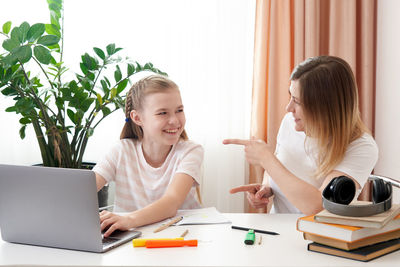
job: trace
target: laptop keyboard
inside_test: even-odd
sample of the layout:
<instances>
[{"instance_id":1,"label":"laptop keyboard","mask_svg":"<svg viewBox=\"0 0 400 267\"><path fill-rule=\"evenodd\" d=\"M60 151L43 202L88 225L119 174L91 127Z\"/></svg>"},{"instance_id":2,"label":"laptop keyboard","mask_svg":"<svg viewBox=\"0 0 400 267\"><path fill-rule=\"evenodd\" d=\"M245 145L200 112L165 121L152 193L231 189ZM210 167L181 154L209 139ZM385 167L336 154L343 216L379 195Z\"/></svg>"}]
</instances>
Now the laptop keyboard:
<instances>
[{"instance_id":1,"label":"laptop keyboard","mask_svg":"<svg viewBox=\"0 0 400 267\"><path fill-rule=\"evenodd\" d=\"M102 240L103 245L107 245L115 243L117 240L118 242L118 239L107 237L103 237Z\"/></svg>"}]
</instances>

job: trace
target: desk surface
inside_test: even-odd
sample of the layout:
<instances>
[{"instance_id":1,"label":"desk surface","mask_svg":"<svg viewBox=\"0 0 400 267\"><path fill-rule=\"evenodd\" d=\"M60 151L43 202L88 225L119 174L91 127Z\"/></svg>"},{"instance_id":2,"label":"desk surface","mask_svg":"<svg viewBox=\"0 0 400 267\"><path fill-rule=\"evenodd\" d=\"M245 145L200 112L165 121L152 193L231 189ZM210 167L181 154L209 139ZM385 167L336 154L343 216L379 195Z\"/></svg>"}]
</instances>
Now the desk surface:
<instances>
[{"instance_id":1,"label":"desk surface","mask_svg":"<svg viewBox=\"0 0 400 267\"><path fill-rule=\"evenodd\" d=\"M244 245L245 231L231 230L231 224L209 225L174 226L155 234L152 231L160 225L156 224L140 228L143 238L177 237L188 228L189 232L184 239L199 239L199 247L164 248L154 249L134 248L130 242L103 254L92 253L8 243L0 240L0 265L83 266L398 266L400 259L400 251L394 252L366 263L307 251L306 245L309 241L304 240L301 233L296 230L296 220L299 215L289 214L250 214L228 213L225 216L231 220L234 225L275 231L281 234L277 236L262 235L262 245ZM260 234L256 234L258 240Z\"/></svg>"}]
</instances>

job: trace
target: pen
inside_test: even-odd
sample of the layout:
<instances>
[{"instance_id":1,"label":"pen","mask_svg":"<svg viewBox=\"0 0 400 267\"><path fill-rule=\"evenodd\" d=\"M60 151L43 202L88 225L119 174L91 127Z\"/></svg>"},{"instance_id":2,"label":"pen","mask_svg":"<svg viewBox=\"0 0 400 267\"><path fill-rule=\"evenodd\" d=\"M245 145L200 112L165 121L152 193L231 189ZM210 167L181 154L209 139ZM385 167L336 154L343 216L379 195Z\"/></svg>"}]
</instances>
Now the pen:
<instances>
[{"instance_id":1,"label":"pen","mask_svg":"<svg viewBox=\"0 0 400 267\"><path fill-rule=\"evenodd\" d=\"M273 235L279 235L279 233L268 231L255 229L242 227L231 225L232 229L242 230L246 231L250 230L254 230L254 232L266 234Z\"/></svg>"},{"instance_id":2,"label":"pen","mask_svg":"<svg viewBox=\"0 0 400 267\"><path fill-rule=\"evenodd\" d=\"M155 230L154 229L154 233L161 231L167 228L173 224L178 222L184 218L182 216L178 216L180 217L177 217L173 219L167 223L161 226Z\"/></svg>"}]
</instances>

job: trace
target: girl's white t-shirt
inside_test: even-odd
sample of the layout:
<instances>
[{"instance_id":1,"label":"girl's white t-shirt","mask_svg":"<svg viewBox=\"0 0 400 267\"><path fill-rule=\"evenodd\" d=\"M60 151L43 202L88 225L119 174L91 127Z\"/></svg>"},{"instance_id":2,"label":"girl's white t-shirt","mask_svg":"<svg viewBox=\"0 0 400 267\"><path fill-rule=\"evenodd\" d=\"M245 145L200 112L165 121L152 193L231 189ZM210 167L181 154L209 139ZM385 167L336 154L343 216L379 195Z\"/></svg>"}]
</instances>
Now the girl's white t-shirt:
<instances>
[{"instance_id":1,"label":"girl's white t-shirt","mask_svg":"<svg viewBox=\"0 0 400 267\"><path fill-rule=\"evenodd\" d=\"M316 161L316 156L318 152L315 144L315 140L306 136L304 132L299 132L295 130L295 123L292 113L287 113L283 119L278 134L275 155L286 168L296 176L317 188L321 188L324 178L317 179L313 176L317 168ZM365 133L359 138L350 143L347 149L343 160L333 169L344 173L354 178L362 187L367 180L378 159L378 147L371 135ZM274 204L271 213L302 213L293 204L289 202L278 186L273 180L273 177L269 177L269 184L273 191L274 195Z\"/></svg>"},{"instance_id":2,"label":"girl's white t-shirt","mask_svg":"<svg viewBox=\"0 0 400 267\"><path fill-rule=\"evenodd\" d=\"M114 211L119 212L128 212L140 209L154 202L162 197L176 173L184 173L192 177L195 181L185 200L180 209L191 209L200 207L195 187L199 185L202 179L202 168L204 153L202 146L191 141L185 141L181 140L173 146L162 166L155 168L149 165L144 158L141 142L133 139L121 139L92 170L104 177L107 182L115 181L115 188Z\"/></svg>"}]
</instances>

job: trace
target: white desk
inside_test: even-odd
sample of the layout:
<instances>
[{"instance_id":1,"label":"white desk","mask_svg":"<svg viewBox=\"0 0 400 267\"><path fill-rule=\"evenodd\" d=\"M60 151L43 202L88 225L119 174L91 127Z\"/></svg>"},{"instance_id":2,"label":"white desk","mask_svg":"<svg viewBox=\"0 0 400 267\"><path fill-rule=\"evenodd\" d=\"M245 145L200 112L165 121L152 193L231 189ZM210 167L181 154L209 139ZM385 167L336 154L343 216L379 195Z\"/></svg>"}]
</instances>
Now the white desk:
<instances>
[{"instance_id":1,"label":"white desk","mask_svg":"<svg viewBox=\"0 0 400 267\"><path fill-rule=\"evenodd\" d=\"M274 231L281 234L277 236L263 235L261 245L244 245L246 231L232 230L230 224L210 225L174 226L155 234L152 232L159 224L152 225L140 228L143 238L166 237L178 237L186 228L190 230L184 239L200 239L198 247L164 248L154 249L134 248L130 242L103 254L92 253L15 244L8 243L0 240L0 265L81 266L320 266L400 266L400 251L394 252L366 263L307 251L306 245L309 241L304 240L301 233L296 230L296 223L297 215L287 214L238 214L230 213L224 215L232 221L234 225ZM255 234L258 242L259 234Z\"/></svg>"}]
</instances>

